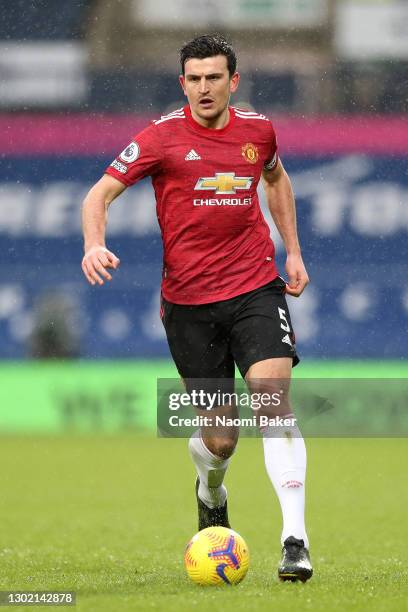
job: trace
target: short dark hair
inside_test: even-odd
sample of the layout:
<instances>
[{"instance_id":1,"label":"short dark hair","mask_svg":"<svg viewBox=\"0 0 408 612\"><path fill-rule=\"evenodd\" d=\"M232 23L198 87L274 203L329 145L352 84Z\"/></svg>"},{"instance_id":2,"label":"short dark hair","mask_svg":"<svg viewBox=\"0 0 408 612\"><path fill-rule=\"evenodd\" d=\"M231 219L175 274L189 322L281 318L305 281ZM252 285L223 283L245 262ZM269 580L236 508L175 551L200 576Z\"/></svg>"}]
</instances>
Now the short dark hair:
<instances>
[{"instance_id":1,"label":"short dark hair","mask_svg":"<svg viewBox=\"0 0 408 612\"><path fill-rule=\"evenodd\" d=\"M183 45L183 46L180 50L180 62L183 75L185 72L185 63L190 59L202 59L219 55L223 55L226 57L228 70L231 77L236 71L237 61L236 56L232 46L224 37L219 34L213 34L211 35L203 35L198 37Z\"/></svg>"}]
</instances>

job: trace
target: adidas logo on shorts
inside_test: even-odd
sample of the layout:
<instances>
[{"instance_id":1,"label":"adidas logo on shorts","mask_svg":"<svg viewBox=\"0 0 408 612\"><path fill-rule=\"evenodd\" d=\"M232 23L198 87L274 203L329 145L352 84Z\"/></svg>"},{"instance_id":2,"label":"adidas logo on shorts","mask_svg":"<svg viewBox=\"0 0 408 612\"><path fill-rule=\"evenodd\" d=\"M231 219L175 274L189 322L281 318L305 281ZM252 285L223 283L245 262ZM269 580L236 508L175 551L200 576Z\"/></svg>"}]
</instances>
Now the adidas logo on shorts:
<instances>
[{"instance_id":1,"label":"adidas logo on shorts","mask_svg":"<svg viewBox=\"0 0 408 612\"><path fill-rule=\"evenodd\" d=\"M191 149L189 153L186 154L185 159L187 161L197 160L201 160L201 158L199 154L193 149Z\"/></svg>"}]
</instances>

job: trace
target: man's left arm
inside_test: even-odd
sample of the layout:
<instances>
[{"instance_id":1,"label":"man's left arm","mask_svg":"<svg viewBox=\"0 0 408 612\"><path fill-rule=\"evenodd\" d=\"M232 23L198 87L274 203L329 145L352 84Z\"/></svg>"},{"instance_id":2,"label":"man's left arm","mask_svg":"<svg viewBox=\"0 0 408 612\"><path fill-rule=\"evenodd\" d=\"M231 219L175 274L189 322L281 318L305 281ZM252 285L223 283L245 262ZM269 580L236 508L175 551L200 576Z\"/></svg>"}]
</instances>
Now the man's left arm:
<instances>
[{"instance_id":1,"label":"man's left arm","mask_svg":"<svg viewBox=\"0 0 408 612\"><path fill-rule=\"evenodd\" d=\"M290 295L297 297L301 295L306 286L309 282L309 278L303 262L297 233L295 200L290 180L279 158L276 167L272 170L264 170L262 175L268 206L274 222L281 236L285 246L287 254L285 269L288 275L288 282L286 285L286 292Z\"/></svg>"}]
</instances>

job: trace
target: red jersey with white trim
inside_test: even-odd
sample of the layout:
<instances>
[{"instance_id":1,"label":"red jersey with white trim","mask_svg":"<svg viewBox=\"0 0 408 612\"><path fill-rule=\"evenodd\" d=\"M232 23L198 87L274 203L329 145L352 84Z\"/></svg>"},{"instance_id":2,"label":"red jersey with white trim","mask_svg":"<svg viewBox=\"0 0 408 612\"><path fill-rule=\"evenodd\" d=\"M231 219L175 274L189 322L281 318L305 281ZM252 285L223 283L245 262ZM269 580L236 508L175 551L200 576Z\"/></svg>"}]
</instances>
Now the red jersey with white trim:
<instances>
[{"instance_id":1,"label":"red jersey with white trim","mask_svg":"<svg viewBox=\"0 0 408 612\"><path fill-rule=\"evenodd\" d=\"M259 205L257 187L263 168L274 169L278 159L276 137L272 124L264 115L231 107L228 125L221 129L204 128L194 120L188 105L155 121L144 130L135 136L133 140L105 171L129 187L146 176L151 176L157 204L157 216L161 230L164 250L162 293L167 301L179 304L197 305L228 299L255 289L268 283L278 275L274 257L275 251L270 232Z\"/></svg>"}]
</instances>

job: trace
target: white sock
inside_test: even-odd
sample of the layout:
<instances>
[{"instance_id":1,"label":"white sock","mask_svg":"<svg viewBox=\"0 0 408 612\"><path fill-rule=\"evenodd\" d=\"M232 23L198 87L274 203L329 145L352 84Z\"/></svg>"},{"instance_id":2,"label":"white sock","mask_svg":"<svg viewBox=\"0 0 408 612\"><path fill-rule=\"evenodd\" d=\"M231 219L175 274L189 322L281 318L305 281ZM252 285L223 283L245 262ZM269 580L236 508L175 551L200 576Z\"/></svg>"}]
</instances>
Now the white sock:
<instances>
[{"instance_id":1,"label":"white sock","mask_svg":"<svg viewBox=\"0 0 408 612\"><path fill-rule=\"evenodd\" d=\"M297 425L287 427L269 427L263 434L263 440L266 470L277 494L281 506L283 521L283 528L281 538L281 545L290 536L303 540L305 547L309 549L309 542L306 532L304 518L305 495L306 457L305 444Z\"/></svg>"},{"instance_id":2,"label":"white sock","mask_svg":"<svg viewBox=\"0 0 408 612\"><path fill-rule=\"evenodd\" d=\"M225 487L222 483L229 463L229 459L224 459L215 455L207 448L199 434L195 433L190 439L189 444L190 453L196 468L197 474L200 480L198 492L199 498L210 508L218 507L224 505L227 495L227 491Z\"/></svg>"}]
</instances>

